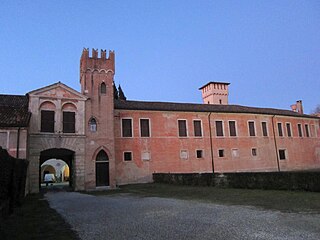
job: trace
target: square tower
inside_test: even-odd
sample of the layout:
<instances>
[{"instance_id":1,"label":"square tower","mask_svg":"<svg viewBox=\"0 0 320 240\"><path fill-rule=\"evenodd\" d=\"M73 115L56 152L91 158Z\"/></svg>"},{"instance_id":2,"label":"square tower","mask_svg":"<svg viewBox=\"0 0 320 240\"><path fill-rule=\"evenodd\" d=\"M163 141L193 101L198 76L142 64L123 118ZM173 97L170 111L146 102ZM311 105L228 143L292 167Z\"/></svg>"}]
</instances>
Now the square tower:
<instances>
[{"instance_id":1,"label":"square tower","mask_svg":"<svg viewBox=\"0 0 320 240\"><path fill-rule=\"evenodd\" d=\"M231 83L219 82L210 82L199 88L202 92L202 94L203 102L206 104L217 104L228 105L228 85Z\"/></svg>"}]
</instances>

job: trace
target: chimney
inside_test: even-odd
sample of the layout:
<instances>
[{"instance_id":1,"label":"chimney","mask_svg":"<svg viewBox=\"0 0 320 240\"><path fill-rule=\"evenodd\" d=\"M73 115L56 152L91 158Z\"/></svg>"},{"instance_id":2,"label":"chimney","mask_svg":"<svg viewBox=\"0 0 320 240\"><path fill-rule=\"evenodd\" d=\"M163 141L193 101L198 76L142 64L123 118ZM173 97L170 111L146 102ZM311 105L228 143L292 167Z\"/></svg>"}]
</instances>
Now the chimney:
<instances>
[{"instance_id":1,"label":"chimney","mask_svg":"<svg viewBox=\"0 0 320 240\"><path fill-rule=\"evenodd\" d=\"M303 114L303 111L302 100L298 100L297 102L296 100L296 104L291 105L291 110L298 113Z\"/></svg>"}]
</instances>

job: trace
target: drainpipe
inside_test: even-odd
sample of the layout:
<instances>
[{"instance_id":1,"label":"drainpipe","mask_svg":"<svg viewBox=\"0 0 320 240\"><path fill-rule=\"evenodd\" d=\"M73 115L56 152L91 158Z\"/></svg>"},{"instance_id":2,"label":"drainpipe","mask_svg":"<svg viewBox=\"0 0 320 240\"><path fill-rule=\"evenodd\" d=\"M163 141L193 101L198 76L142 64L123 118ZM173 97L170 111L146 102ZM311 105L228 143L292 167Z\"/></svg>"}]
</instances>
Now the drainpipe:
<instances>
[{"instance_id":1,"label":"drainpipe","mask_svg":"<svg viewBox=\"0 0 320 240\"><path fill-rule=\"evenodd\" d=\"M22 128L18 127L17 138L16 154L16 158L19 158L19 148L20 144L19 146L20 138L20 129Z\"/></svg>"},{"instance_id":2,"label":"drainpipe","mask_svg":"<svg viewBox=\"0 0 320 240\"><path fill-rule=\"evenodd\" d=\"M278 170L280 173L280 166L279 162L278 149L276 138L274 127L274 117L277 115L273 115L272 120L272 126L274 141L276 153L277 165Z\"/></svg>"},{"instance_id":3,"label":"drainpipe","mask_svg":"<svg viewBox=\"0 0 320 240\"><path fill-rule=\"evenodd\" d=\"M212 136L211 125L211 121L210 117L212 112L210 112L208 116L209 129L210 139L211 154L212 170L213 175L214 173L214 164L213 151Z\"/></svg>"}]
</instances>

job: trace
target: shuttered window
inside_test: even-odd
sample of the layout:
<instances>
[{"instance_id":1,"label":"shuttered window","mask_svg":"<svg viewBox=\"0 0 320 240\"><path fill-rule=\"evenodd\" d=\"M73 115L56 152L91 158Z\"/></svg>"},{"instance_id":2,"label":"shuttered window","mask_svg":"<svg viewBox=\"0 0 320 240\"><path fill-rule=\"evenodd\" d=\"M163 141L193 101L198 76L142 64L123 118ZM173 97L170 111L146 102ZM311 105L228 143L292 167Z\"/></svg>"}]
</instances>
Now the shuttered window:
<instances>
[{"instance_id":1,"label":"shuttered window","mask_svg":"<svg viewBox=\"0 0 320 240\"><path fill-rule=\"evenodd\" d=\"M63 112L63 132L66 133L75 133L75 112Z\"/></svg>"},{"instance_id":2,"label":"shuttered window","mask_svg":"<svg viewBox=\"0 0 320 240\"><path fill-rule=\"evenodd\" d=\"M215 122L216 126L216 136L224 136L223 131L223 125L222 121L217 121Z\"/></svg>"},{"instance_id":3,"label":"shuttered window","mask_svg":"<svg viewBox=\"0 0 320 240\"><path fill-rule=\"evenodd\" d=\"M41 132L49 132L53 133L54 131L54 118L55 112L53 111L45 110L41 110Z\"/></svg>"},{"instance_id":4,"label":"shuttered window","mask_svg":"<svg viewBox=\"0 0 320 240\"><path fill-rule=\"evenodd\" d=\"M248 122L249 130L249 136L255 136L255 126L253 121L249 121L251 122Z\"/></svg>"},{"instance_id":5,"label":"shuttered window","mask_svg":"<svg viewBox=\"0 0 320 240\"><path fill-rule=\"evenodd\" d=\"M150 132L149 119L140 119L140 133L141 137L150 137Z\"/></svg>"},{"instance_id":6,"label":"shuttered window","mask_svg":"<svg viewBox=\"0 0 320 240\"><path fill-rule=\"evenodd\" d=\"M187 137L187 133L186 120L178 120L179 136L180 137Z\"/></svg>"},{"instance_id":7,"label":"shuttered window","mask_svg":"<svg viewBox=\"0 0 320 240\"><path fill-rule=\"evenodd\" d=\"M235 121L229 121L229 132L230 136L236 136L236 125Z\"/></svg>"},{"instance_id":8,"label":"shuttered window","mask_svg":"<svg viewBox=\"0 0 320 240\"><path fill-rule=\"evenodd\" d=\"M133 136L132 131L132 119L122 119L122 137L131 137Z\"/></svg>"},{"instance_id":9,"label":"shuttered window","mask_svg":"<svg viewBox=\"0 0 320 240\"><path fill-rule=\"evenodd\" d=\"M201 124L201 120L195 120L193 121L194 125L194 136L197 137L202 137L202 131Z\"/></svg>"}]
</instances>

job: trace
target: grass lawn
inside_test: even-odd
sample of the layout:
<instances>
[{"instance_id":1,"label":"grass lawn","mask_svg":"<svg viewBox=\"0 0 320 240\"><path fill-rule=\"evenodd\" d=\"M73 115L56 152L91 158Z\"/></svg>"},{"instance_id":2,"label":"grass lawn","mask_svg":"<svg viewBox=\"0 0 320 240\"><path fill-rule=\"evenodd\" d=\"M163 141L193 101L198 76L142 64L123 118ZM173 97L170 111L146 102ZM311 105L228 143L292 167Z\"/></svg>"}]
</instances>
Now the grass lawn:
<instances>
[{"instance_id":1,"label":"grass lawn","mask_svg":"<svg viewBox=\"0 0 320 240\"><path fill-rule=\"evenodd\" d=\"M30 239L35 240L39 239L44 240L60 240L79 239L75 233L71 230L69 225L60 217L57 212L50 208L46 200L42 200L42 195L38 194L34 195L28 195L23 203L22 207L16 208L13 214L6 219L0 226L0 240L24 240Z\"/></svg>"},{"instance_id":2,"label":"grass lawn","mask_svg":"<svg viewBox=\"0 0 320 240\"><path fill-rule=\"evenodd\" d=\"M100 192L93 192L89 194L99 195L123 193L128 193L142 196L174 198L188 200L193 200L220 204L253 206L265 209L276 210L287 212L297 212L320 213L320 193L313 192L291 191L267 190L232 189L228 188L201 187L199 186L183 186L163 184L138 184L134 185L121 186L119 190L115 190Z\"/></svg>"}]
</instances>

